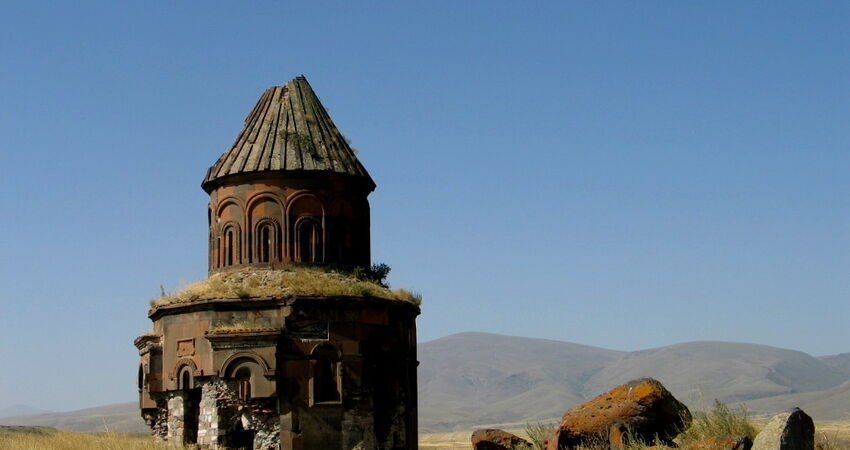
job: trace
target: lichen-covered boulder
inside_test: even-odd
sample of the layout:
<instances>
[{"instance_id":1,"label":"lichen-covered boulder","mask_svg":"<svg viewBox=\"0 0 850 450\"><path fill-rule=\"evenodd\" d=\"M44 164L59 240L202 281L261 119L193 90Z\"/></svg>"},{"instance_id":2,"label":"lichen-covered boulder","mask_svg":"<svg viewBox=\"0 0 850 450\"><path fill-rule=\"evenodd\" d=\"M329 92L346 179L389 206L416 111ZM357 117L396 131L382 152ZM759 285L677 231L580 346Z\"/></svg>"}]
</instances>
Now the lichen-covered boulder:
<instances>
[{"instance_id":1,"label":"lichen-covered boulder","mask_svg":"<svg viewBox=\"0 0 850 450\"><path fill-rule=\"evenodd\" d=\"M774 416L754 440L752 450L814 450L814 436L815 428L812 418L799 408L794 408L793 410Z\"/></svg>"},{"instance_id":2,"label":"lichen-covered boulder","mask_svg":"<svg viewBox=\"0 0 850 450\"><path fill-rule=\"evenodd\" d=\"M665 443L672 443L672 439L691 423L692 417L687 407L676 399L659 381L649 378L645 378L629 382L578 406L566 412L562 418L561 423L547 443L546 450L556 450L571 449L584 444L598 444L600 439L608 440L613 448L624 446L626 439L633 438L652 443L656 438Z\"/></svg>"},{"instance_id":3,"label":"lichen-covered boulder","mask_svg":"<svg viewBox=\"0 0 850 450\"><path fill-rule=\"evenodd\" d=\"M515 435L499 429L480 429L473 432L471 438L473 450L514 450L531 449L531 444L527 441Z\"/></svg>"},{"instance_id":4,"label":"lichen-covered boulder","mask_svg":"<svg viewBox=\"0 0 850 450\"><path fill-rule=\"evenodd\" d=\"M686 450L749 450L752 448L753 440L746 436L722 436L703 440L690 444L685 447Z\"/></svg>"}]
</instances>

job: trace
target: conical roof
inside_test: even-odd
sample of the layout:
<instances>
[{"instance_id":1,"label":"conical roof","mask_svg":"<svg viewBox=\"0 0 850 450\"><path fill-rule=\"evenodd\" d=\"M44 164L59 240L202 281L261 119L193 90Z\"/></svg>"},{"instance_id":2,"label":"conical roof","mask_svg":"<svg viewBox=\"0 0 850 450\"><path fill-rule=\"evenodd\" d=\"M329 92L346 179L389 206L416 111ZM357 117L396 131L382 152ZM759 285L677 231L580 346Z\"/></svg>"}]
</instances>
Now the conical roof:
<instances>
[{"instance_id":1,"label":"conical roof","mask_svg":"<svg viewBox=\"0 0 850 450\"><path fill-rule=\"evenodd\" d=\"M283 85L267 89L247 117L244 126L232 147L220 157L208 171L202 186L209 191L215 181L231 175L260 172L309 171L330 172L366 178L374 188L374 183L366 170L358 160L345 138L336 127L304 76L300 76Z\"/></svg>"}]
</instances>

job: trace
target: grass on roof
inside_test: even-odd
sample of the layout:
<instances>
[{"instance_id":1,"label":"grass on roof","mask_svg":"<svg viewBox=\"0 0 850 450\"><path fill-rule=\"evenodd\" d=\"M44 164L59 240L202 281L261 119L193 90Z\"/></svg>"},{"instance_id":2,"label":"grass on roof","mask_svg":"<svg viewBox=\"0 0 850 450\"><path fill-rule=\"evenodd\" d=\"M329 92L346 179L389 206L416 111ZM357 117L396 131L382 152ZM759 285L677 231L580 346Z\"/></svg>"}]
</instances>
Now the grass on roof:
<instances>
[{"instance_id":1,"label":"grass on roof","mask_svg":"<svg viewBox=\"0 0 850 450\"><path fill-rule=\"evenodd\" d=\"M407 302L418 305L422 302L418 293L403 289L391 289L376 282L360 279L351 274L321 267L299 266L292 266L283 269L269 270L248 270L229 273L213 274L208 279L189 284L172 293L151 300L151 307L155 308L167 305L178 304L211 299L230 298L281 297L301 295L338 296L367 296Z\"/></svg>"}]
</instances>

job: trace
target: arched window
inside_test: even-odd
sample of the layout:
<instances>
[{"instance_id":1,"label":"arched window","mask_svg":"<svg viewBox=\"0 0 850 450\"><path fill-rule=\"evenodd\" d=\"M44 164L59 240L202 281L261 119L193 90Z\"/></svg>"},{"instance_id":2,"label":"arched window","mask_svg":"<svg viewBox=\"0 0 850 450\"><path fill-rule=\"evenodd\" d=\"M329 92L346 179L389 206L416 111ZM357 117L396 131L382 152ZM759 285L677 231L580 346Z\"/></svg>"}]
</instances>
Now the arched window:
<instances>
[{"instance_id":1,"label":"arched window","mask_svg":"<svg viewBox=\"0 0 850 450\"><path fill-rule=\"evenodd\" d=\"M312 376L311 381L312 403L337 403L341 401L340 382L340 373L341 367L337 350L332 345L320 345L313 353Z\"/></svg>"},{"instance_id":2,"label":"arched window","mask_svg":"<svg viewBox=\"0 0 850 450\"><path fill-rule=\"evenodd\" d=\"M193 388L193 378L191 373L192 369L186 365L180 370L178 380L178 389L183 390L188 390Z\"/></svg>"},{"instance_id":3,"label":"arched window","mask_svg":"<svg viewBox=\"0 0 850 450\"><path fill-rule=\"evenodd\" d=\"M296 230L297 240L297 248L298 262L305 262L312 263L321 262L320 232L320 228L317 222L312 219L306 219L299 222Z\"/></svg>"},{"instance_id":4,"label":"arched window","mask_svg":"<svg viewBox=\"0 0 850 450\"><path fill-rule=\"evenodd\" d=\"M243 400L249 399L252 397L251 374L250 368L243 366L236 370L234 377L237 382L237 387L238 397Z\"/></svg>"},{"instance_id":5,"label":"arched window","mask_svg":"<svg viewBox=\"0 0 850 450\"><path fill-rule=\"evenodd\" d=\"M223 371L224 377L232 382L230 385L240 399L245 400L258 397L268 397L273 391L273 385L270 386L267 378L265 378L264 373L268 368L253 357L244 356L240 356L231 361L224 364Z\"/></svg>"},{"instance_id":6,"label":"arched window","mask_svg":"<svg viewBox=\"0 0 850 450\"><path fill-rule=\"evenodd\" d=\"M225 266L229 266L233 265L233 260L234 260L233 256L234 251L233 250L234 238L232 229L228 229L225 236Z\"/></svg>"},{"instance_id":7,"label":"arched window","mask_svg":"<svg viewBox=\"0 0 850 450\"><path fill-rule=\"evenodd\" d=\"M235 224L231 223L224 226L222 233L221 266L232 266L240 263L240 228Z\"/></svg>"},{"instance_id":8,"label":"arched window","mask_svg":"<svg viewBox=\"0 0 850 450\"><path fill-rule=\"evenodd\" d=\"M257 227L256 238L256 249L257 261L263 263L269 263L275 258L277 238L277 233L274 224L268 222L264 222Z\"/></svg>"}]
</instances>

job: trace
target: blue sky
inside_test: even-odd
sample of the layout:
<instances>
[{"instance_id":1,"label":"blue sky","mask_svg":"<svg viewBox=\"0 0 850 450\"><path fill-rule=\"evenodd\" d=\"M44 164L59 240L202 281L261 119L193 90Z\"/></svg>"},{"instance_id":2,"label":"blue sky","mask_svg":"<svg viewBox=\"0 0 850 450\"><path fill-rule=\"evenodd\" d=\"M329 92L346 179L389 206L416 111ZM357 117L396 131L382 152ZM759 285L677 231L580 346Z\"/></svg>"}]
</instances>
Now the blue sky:
<instances>
[{"instance_id":1,"label":"blue sky","mask_svg":"<svg viewBox=\"0 0 850 450\"><path fill-rule=\"evenodd\" d=\"M796 349L819 355L850 351L850 151L850 30L850 5L844 2L469 2L200 2L4 3L0 20L0 255L0 407L20 402L47 409L71 409L133 399L137 355L131 339L148 329L147 303L159 290L206 277L206 196L199 186L206 169L228 148L262 90L304 73L378 184L372 203L373 259L392 265L391 284L420 290L426 298L418 325L422 342L460 331L481 331L564 340L630 351L692 340L744 341Z\"/></svg>"}]
</instances>

